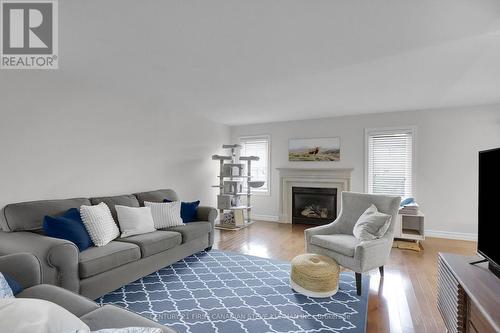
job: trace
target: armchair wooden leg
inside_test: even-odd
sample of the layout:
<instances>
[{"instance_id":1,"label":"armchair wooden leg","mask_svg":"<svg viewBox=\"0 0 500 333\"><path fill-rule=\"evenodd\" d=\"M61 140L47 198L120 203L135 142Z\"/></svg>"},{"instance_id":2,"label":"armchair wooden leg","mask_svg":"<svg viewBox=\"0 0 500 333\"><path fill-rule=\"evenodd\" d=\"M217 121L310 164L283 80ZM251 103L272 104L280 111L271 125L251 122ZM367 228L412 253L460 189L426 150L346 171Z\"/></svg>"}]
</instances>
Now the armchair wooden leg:
<instances>
[{"instance_id":1,"label":"armchair wooden leg","mask_svg":"<svg viewBox=\"0 0 500 333\"><path fill-rule=\"evenodd\" d=\"M356 272L355 275L356 283L357 295L360 296L361 294L361 288L362 274Z\"/></svg>"},{"instance_id":2,"label":"armchair wooden leg","mask_svg":"<svg viewBox=\"0 0 500 333\"><path fill-rule=\"evenodd\" d=\"M384 277L384 266L380 266L379 268L380 276L383 277Z\"/></svg>"}]
</instances>

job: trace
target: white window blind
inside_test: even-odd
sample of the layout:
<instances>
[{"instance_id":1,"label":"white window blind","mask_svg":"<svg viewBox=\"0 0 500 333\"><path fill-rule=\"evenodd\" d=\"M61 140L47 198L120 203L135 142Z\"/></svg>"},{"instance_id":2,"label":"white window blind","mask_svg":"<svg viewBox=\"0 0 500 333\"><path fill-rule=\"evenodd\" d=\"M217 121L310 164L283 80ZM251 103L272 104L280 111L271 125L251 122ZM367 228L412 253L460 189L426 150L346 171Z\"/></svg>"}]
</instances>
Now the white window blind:
<instances>
[{"instance_id":1,"label":"white window blind","mask_svg":"<svg viewBox=\"0 0 500 333\"><path fill-rule=\"evenodd\" d=\"M269 175L270 171L269 166L269 136L261 136L257 137L248 137L240 138L240 142L242 145L241 156L258 156L260 161L251 161L251 174L252 180L265 181L265 183L261 188L252 189L252 191L257 192L262 192L269 193Z\"/></svg>"},{"instance_id":2,"label":"white window blind","mask_svg":"<svg viewBox=\"0 0 500 333\"><path fill-rule=\"evenodd\" d=\"M413 196L412 180L413 166L413 130L384 132L367 132L368 158L367 172L368 180L368 193L379 194L398 195L404 197L409 197Z\"/></svg>"}]
</instances>

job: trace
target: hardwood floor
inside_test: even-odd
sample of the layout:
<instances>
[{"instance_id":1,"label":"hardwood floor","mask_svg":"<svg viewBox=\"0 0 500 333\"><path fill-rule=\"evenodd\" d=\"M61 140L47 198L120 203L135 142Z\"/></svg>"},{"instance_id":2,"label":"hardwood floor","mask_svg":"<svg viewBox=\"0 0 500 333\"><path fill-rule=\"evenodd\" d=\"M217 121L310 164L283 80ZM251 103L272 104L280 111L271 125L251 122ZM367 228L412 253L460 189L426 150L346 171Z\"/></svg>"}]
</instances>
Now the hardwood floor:
<instances>
[{"instance_id":1,"label":"hardwood floor","mask_svg":"<svg viewBox=\"0 0 500 333\"><path fill-rule=\"evenodd\" d=\"M442 333L446 331L436 306L436 256L438 252L449 252L467 255L474 255L476 248L475 242L453 240L434 238L427 238L423 243L424 250L420 252L393 248L391 254L389 262L385 267L385 276L381 280L377 269L370 272L371 277L369 297L367 333L410 332ZM295 256L304 252L304 230L310 226L294 225L259 221L245 229L238 231L216 231L214 248L263 257L290 261Z\"/></svg>"}]
</instances>

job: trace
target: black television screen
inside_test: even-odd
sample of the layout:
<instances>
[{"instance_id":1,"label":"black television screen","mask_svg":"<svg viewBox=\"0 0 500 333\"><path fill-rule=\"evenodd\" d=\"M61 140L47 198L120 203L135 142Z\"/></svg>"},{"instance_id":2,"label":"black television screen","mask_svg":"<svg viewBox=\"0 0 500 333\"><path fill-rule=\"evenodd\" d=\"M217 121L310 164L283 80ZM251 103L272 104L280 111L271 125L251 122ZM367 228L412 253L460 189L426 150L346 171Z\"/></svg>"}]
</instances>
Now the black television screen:
<instances>
[{"instance_id":1,"label":"black television screen","mask_svg":"<svg viewBox=\"0 0 500 333\"><path fill-rule=\"evenodd\" d=\"M478 210L478 252L495 265L500 265L500 242L498 232L500 224L500 148L484 151L479 152L479 187Z\"/></svg>"}]
</instances>

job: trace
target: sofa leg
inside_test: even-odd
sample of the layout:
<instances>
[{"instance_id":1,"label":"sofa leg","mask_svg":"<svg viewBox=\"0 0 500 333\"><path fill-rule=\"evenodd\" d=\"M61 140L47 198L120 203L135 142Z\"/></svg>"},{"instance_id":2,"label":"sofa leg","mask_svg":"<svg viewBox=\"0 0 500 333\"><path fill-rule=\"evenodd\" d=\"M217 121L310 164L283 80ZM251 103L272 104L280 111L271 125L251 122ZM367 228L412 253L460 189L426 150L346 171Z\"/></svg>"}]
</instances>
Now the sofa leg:
<instances>
[{"instance_id":1,"label":"sofa leg","mask_svg":"<svg viewBox=\"0 0 500 333\"><path fill-rule=\"evenodd\" d=\"M212 248L212 246L210 246L204 249L206 250L203 250L207 252L210 251Z\"/></svg>"},{"instance_id":2,"label":"sofa leg","mask_svg":"<svg viewBox=\"0 0 500 333\"><path fill-rule=\"evenodd\" d=\"M360 296L361 294L361 286L362 274L356 272L355 275L356 283L357 295Z\"/></svg>"},{"instance_id":3,"label":"sofa leg","mask_svg":"<svg viewBox=\"0 0 500 333\"><path fill-rule=\"evenodd\" d=\"M383 277L384 277L384 266L380 266L379 268L380 276Z\"/></svg>"}]
</instances>

